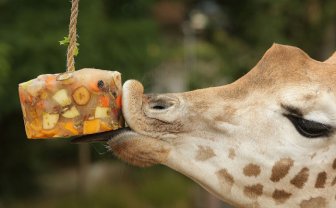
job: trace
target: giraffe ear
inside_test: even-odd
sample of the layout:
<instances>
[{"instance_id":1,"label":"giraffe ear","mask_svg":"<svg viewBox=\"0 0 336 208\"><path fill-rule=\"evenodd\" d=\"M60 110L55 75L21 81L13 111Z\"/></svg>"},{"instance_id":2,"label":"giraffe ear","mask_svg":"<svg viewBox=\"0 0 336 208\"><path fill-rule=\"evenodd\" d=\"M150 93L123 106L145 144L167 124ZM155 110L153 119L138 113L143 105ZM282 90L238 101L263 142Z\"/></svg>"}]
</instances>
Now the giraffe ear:
<instances>
[{"instance_id":1,"label":"giraffe ear","mask_svg":"<svg viewBox=\"0 0 336 208\"><path fill-rule=\"evenodd\" d=\"M300 49L296 47L285 45L277 44L273 44L271 48L268 49L262 58L257 65L259 67L267 69L267 68L280 67L284 66L289 67L296 66L301 64L305 62L306 60L311 59L305 52Z\"/></svg>"},{"instance_id":2,"label":"giraffe ear","mask_svg":"<svg viewBox=\"0 0 336 208\"><path fill-rule=\"evenodd\" d=\"M324 61L325 63L336 64L336 51L335 51L332 56L328 58L328 59Z\"/></svg>"}]
</instances>

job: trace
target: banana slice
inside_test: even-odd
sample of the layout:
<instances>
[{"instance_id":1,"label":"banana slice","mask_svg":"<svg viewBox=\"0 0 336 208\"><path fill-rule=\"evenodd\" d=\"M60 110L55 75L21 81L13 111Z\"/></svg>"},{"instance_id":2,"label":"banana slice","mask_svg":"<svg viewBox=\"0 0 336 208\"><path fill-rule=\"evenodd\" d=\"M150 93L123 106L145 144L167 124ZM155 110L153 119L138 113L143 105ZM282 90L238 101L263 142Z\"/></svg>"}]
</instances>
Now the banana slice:
<instances>
[{"instance_id":1,"label":"banana slice","mask_svg":"<svg viewBox=\"0 0 336 208\"><path fill-rule=\"evenodd\" d=\"M72 95L73 98L76 103L76 104L81 105L85 105L89 102L91 95L90 97L90 92L88 91L86 87L82 86L76 89Z\"/></svg>"}]
</instances>

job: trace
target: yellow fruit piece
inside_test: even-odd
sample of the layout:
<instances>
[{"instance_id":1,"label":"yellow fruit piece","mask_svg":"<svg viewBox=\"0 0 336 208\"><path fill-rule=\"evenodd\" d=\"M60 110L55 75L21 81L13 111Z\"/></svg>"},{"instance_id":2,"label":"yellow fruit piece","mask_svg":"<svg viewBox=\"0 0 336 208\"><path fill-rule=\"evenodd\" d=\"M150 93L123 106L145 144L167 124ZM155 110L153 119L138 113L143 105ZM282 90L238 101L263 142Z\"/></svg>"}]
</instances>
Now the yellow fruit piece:
<instances>
[{"instance_id":1,"label":"yellow fruit piece","mask_svg":"<svg viewBox=\"0 0 336 208\"><path fill-rule=\"evenodd\" d=\"M100 128L100 120L98 119L93 119L95 120L90 120L84 121L83 128L83 134L90 134L99 132Z\"/></svg>"},{"instance_id":2,"label":"yellow fruit piece","mask_svg":"<svg viewBox=\"0 0 336 208\"><path fill-rule=\"evenodd\" d=\"M43 129L47 130L52 129L55 127L59 119L59 115L58 114L54 114L46 113L44 111L43 116L43 121L42 125Z\"/></svg>"},{"instance_id":3,"label":"yellow fruit piece","mask_svg":"<svg viewBox=\"0 0 336 208\"><path fill-rule=\"evenodd\" d=\"M80 133L78 131L74 126L73 122L67 122L64 124L64 128L69 131L74 135L78 135Z\"/></svg>"},{"instance_id":4,"label":"yellow fruit piece","mask_svg":"<svg viewBox=\"0 0 336 208\"><path fill-rule=\"evenodd\" d=\"M91 96L89 91L83 86L81 86L76 89L72 95L73 98L76 103L76 104L81 105L86 105L89 101Z\"/></svg>"},{"instance_id":5,"label":"yellow fruit piece","mask_svg":"<svg viewBox=\"0 0 336 208\"><path fill-rule=\"evenodd\" d=\"M72 103L71 99L68 95L67 91L64 89L62 89L58 91L53 95L53 98L56 102L62 106L66 106L71 104Z\"/></svg>"},{"instance_id":6,"label":"yellow fruit piece","mask_svg":"<svg viewBox=\"0 0 336 208\"><path fill-rule=\"evenodd\" d=\"M63 113L62 116L66 118L74 118L80 115L80 114L76 107L74 106L71 107L71 108Z\"/></svg>"},{"instance_id":7,"label":"yellow fruit piece","mask_svg":"<svg viewBox=\"0 0 336 208\"><path fill-rule=\"evenodd\" d=\"M104 118L109 117L110 113L110 109L107 107L96 107L95 112L95 118Z\"/></svg>"}]
</instances>

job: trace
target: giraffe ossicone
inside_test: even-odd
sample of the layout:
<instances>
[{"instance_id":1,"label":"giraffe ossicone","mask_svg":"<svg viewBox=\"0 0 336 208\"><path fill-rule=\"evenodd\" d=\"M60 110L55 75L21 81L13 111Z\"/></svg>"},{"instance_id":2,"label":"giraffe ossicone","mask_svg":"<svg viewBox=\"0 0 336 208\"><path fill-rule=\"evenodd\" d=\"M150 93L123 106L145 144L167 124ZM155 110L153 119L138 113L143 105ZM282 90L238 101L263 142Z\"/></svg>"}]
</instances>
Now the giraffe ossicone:
<instances>
[{"instance_id":1,"label":"giraffe ossicone","mask_svg":"<svg viewBox=\"0 0 336 208\"><path fill-rule=\"evenodd\" d=\"M163 164L187 176L221 199L237 207L258 208L283 207L300 208L336 208L336 53L325 62L315 61L299 48L284 45L274 44L264 55L257 65L245 75L231 84L187 92L153 95L146 95L141 83L132 79L123 85L123 113L130 128L117 134L107 142L115 155L128 162L140 166L149 166L155 164Z\"/></svg>"}]
</instances>

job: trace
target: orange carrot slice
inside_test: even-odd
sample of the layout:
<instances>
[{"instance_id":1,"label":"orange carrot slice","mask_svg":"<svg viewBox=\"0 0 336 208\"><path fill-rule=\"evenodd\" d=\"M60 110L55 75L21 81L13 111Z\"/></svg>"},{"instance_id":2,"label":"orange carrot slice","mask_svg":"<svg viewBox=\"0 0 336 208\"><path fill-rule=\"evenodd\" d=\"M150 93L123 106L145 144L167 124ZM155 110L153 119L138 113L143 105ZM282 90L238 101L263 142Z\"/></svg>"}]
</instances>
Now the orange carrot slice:
<instances>
[{"instance_id":1,"label":"orange carrot slice","mask_svg":"<svg viewBox=\"0 0 336 208\"><path fill-rule=\"evenodd\" d=\"M84 134L88 134L97 133L100 129L100 123L99 119L93 119L95 120L90 120L84 121L83 128L83 132Z\"/></svg>"},{"instance_id":2,"label":"orange carrot slice","mask_svg":"<svg viewBox=\"0 0 336 208\"><path fill-rule=\"evenodd\" d=\"M43 136L40 137L52 137L56 135L58 131L58 129L56 128L49 130L42 129L41 132Z\"/></svg>"},{"instance_id":3,"label":"orange carrot slice","mask_svg":"<svg viewBox=\"0 0 336 208\"><path fill-rule=\"evenodd\" d=\"M109 105L109 97L105 95L104 95L100 97L100 102L103 108L104 107L108 107Z\"/></svg>"},{"instance_id":4,"label":"orange carrot slice","mask_svg":"<svg viewBox=\"0 0 336 208\"><path fill-rule=\"evenodd\" d=\"M72 122L67 122L64 124L64 128L69 131L74 135L78 135L79 134L78 130L74 127L74 123Z\"/></svg>"},{"instance_id":5,"label":"orange carrot slice","mask_svg":"<svg viewBox=\"0 0 336 208\"><path fill-rule=\"evenodd\" d=\"M122 106L122 98L120 94L118 97L117 95L116 101L116 105L118 109L119 107L119 110Z\"/></svg>"},{"instance_id":6,"label":"orange carrot slice","mask_svg":"<svg viewBox=\"0 0 336 208\"><path fill-rule=\"evenodd\" d=\"M45 79L46 88L49 90L53 90L55 88L56 82L56 76L47 76Z\"/></svg>"}]
</instances>

